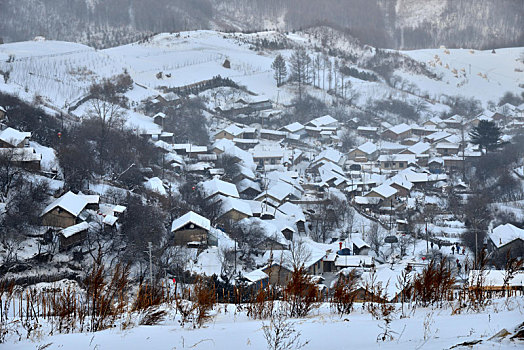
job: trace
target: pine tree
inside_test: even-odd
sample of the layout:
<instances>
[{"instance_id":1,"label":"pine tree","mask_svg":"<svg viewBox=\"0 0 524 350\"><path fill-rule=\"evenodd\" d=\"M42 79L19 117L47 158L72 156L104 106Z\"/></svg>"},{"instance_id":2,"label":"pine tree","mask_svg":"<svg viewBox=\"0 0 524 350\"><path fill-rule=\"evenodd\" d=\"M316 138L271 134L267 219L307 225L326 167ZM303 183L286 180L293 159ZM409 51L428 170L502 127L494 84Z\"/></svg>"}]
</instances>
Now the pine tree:
<instances>
[{"instance_id":1,"label":"pine tree","mask_svg":"<svg viewBox=\"0 0 524 350\"><path fill-rule=\"evenodd\" d=\"M290 59L291 70L291 74L290 79L297 83L298 89L298 98L300 102L302 100L304 85L309 82L309 76L308 67L311 60L307 52L304 48L297 48L293 53Z\"/></svg>"},{"instance_id":2,"label":"pine tree","mask_svg":"<svg viewBox=\"0 0 524 350\"><path fill-rule=\"evenodd\" d=\"M478 145L481 151L484 149L486 153L496 149L502 145L501 138L501 131L499 127L497 127L495 123L491 121L481 120L477 126L469 134L471 138L471 144Z\"/></svg>"},{"instance_id":3,"label":"pine tree","mask_svg":"<svg viewBox=\"0 0 524 350\"><path fill-rule=\"evenodd\" d=\"M271 66L274 71L274 77L277 82L277 87L281 86L283 83L287 75L287 69L285 60L281 54L279 54L275 59L272 64L272 66Z\"/></svg>"}]
</instances>

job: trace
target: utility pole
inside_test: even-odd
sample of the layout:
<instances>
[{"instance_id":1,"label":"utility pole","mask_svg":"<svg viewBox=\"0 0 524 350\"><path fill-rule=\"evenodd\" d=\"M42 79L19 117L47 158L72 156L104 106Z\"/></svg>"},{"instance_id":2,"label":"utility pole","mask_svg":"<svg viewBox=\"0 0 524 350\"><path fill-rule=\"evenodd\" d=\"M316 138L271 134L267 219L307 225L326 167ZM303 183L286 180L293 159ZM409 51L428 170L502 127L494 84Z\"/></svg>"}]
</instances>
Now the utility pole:
<instances>
[{"instance_id":1,"label":"utility pole","mask_svg":"<svg viewBox=\"0 0 524 350\"><path fill-rule=\"evenodd\" d=\"M148 242L148 246L149 262L150 284L152 289L153 284L152 269L152 242Z\"/></svg>"},{"instance_id":2,"label":"utility pole","mask_svg":"<svg viewBox=\"0 0 524 350\"><path fill-rule=\"evenodd\" d=\"M428 240L428 235L427 220L425 221L425 225L426 241L426 254L427 256L429 251Z\"/></svg>"}]
</instances>

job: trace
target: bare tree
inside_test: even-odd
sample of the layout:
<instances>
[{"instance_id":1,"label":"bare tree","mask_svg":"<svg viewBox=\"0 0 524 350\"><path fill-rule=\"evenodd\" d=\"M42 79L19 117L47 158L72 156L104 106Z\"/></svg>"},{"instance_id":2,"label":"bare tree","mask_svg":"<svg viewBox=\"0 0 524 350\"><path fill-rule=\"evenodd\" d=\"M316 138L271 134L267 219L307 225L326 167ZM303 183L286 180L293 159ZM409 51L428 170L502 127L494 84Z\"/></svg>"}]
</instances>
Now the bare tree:
<instances>
[{"instance_id":1,"label":"bare tree","mask_svg":"<svg viewBox=\"0 0 524 350\"><path fill-rule=\"evenodd\" d=\"M311 251L304 242L302 239L297 239L291 242L289 249L290 251L289 259L290 259L289 263L291 263L295 271L304 266L311 258L312 253Z\"/></svg>"}]
</instances>

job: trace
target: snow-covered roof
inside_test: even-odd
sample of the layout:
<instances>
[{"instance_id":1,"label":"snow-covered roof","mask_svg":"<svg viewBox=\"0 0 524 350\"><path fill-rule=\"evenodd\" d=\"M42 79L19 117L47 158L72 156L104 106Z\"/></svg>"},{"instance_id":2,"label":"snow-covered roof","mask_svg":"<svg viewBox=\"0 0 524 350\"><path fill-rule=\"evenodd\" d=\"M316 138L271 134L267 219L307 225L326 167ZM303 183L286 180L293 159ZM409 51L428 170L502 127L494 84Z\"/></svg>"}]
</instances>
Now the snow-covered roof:
<instances>
[{"instance_id":1,"label":"snow-covered roof","mask_svg":"<svg viewBox=\"0 0 524 350\"><path fill-rule=\"evenodd\" d=\"M416 156L413 154L394 154L390 155L383 155L379 156L378 161L381 162L410 162L415 163L416 161Z\"/></svg>"},{"instance_id":2,"label":"snow-covered roof","mask_svg":"<svg viewBox=\"0 0 524 350\"><path fill-rule=\"evenodd\" d=\"M302 124L298 122L294 122L294 123L289 124L279 129L279 130L283 131L287 131L291 133L294 133L299 131L304 130L305 126Z\"/></svg>"},{"instance_id":3,"label":"snow-covered roof","mask_svg":"<svg viewBox=\"0 0 524 350\"><path fill-rule=\"evenodd\" d=\"M253 215L250 204L247 202L238 198L227 197L220 194L219 199L221 202L221 213L224 214L234 210L244 214L248 216L252 216Z\"/></svg>"},{"instance_id":4,"label":"snow-covered roof","mask_svg":"<svg viewBox=\"0 0 524 350\"><path fill-rule=\"evenodd\" d=\"M408 125L404 123L402 123L389 128L388 130L398 135L408 131L412 129L411 126Z\"/></svg>"},{"instance_id":5,"label":"snow-covered roof","mask_svg":"<svg viewBox=\"0 0 524 350\"><path fill-rule=\"evenodd\" d=\"M0 132L0 140L6 143L10 144L14 146L18 146L21 143L27 138L31 138L31 132L22 132L17 130L10 127L9 127Z\"/></svg>"},{"instance_id":6,"label":"snow-covered roof","mask_svg":"<svg viewBox=\"0 0 524 350\"><path fill-rule=\"evenodd\" d=\"M437 149L459 149L460 145L458 143L444 142L439 142L436 146Z\"/></svg>"},{"instance_id":7,"label":"snow-covered roof","mask_svg":"<svg viewBox=\"0 0 524 350\"><path fill-rule=\"evenodd\" d=\"M428 174L424 173L420 173L416 172L411 169L408 168L401 171L397 174L403 177L408 181L415 184L416 183L420 183L427 182L428 180Z\"/></svg>"},{"instance_id":8,"label":"snow-covered roof","mask_svg":"<svg viewBox=\"0 0 524 350\"><path fill-rule=\"evenodd\" d=\"M243 275L244 278L253 283L256 282L263 280L270 277L266 274L266 273L261 270L263 269L259 269L252 271Z\"/></svg>"},{"instance_id":9,"label":"snow-covered roof","mask_svg":"<svg viewBox=\"0 0 524 350\"><path fill-rule=\"evenodd\" d=\"M404 175L400 175L398 174L393 177L387 180L385 183L389 185L396 184L408 190L409 191L413 187L413 183L412 183L406 179L408 178Z\"/></svg>"},{"instance_id":10,"label":"snow-covered roof","mask_svg":"<svg viewBox=\"0 0 524 350\"><path fill-rule=\"evenodd\" d=\"M305 216L301 207L295 204L289 202L285 202L287 203L282 204L278 209L285 214L294 219L295 222L300 220L305 222L306 221Z\"/></svg>"},{"instance_id":11,"label":"snow-covered roof","mask_svg":"<svg viewBox=\"0 0 524 350\"><path fill-rule=\"evenodd\" d=\"M237 189L239 193L241 193L245 191L247 189L253 189L260 193L262 191L260 186L259 183L253 181L247 178L245 178L236 184Z\"/></svg>"},{"instance_id":12,"label":"snow-covered roof","mask_svg":"<svg viewBox=\"0 0 524 350\"><path fill-rule=\"evenodd\" d=\"M416 155L424 153L428 151L431 147L432 146L428 143L424 142L419 142L415 144L406 149Z\"/></svg>"},{"instance_id":13,"label":"snow-covered roof","mask_svg":"<svg viewBox=\"0 0 524 350\"><path fill-rule=\"evenodd\" d=\"M210 220L192 211L191 211L174 220L171 227L171 232L175 231L185 226L186 224L191 223L202 228L206 230L210 230L211 225L210 224Z\"/></svg>"},{"instance_id":14,"label":"snow-covered roof","mask_svg":"<svg viewBox=\"0 0 524 350\"><path fill-rule=\"evenodd\" d=\"M369 155L370 154L372 154L378 150L377 146L371 142L367 142L357 147L357 149Z\"/></svg>"},{"instance_id":15,"label":"snow-covered roof","mask_svg":"<svg viewBox=\"0 0 524 350\"><path fill-rule=\"evenodd\" d=\"M232 135L235 136L241 135L243 133L243 129L234 124L232 124L230 125L221 131L223 131Z\"/></svg>"},{"instance_id":16,"label":"snow-covered roof","mask_svg":"<svg viewBox=\"0 0 524 350\"><path fill-rule=\"evenodd\" d=\"M103 220L103 223L107 225L112 226L117 222L118 219L119 218L113 215L106 215Z\"/></svg>"},{"instance_id":17,"label":"snow-covered roof","mask_svg":"<svg viewBox=\"0 0 524 350\"><path fill-rule=\"evenodd\" d=\"M312 120L308 123L316 127L320 127L336 123L339 121L329 115L324 115L326 116L319 117Z\"/></svg>"},{"instance_id":18,"label":"snow-covered roof","mask_svg":"<svg viewBox=\"0 0 524 350\"><path fill-rule=\"evenodd\" d=\"M227 182L214 178L214 179L206 181L201 184L206 197L210 197L218 193L231 197L238 198L239 196L236 186L234 184Z\"/></svg>"},{"instance_id":19,"label":"snow-covered roof","mask_svg":"<svg viewBox=\"0 0 524 350\"><path fill-rule=\"evenodd\" d=\"M335 261L335 266L340 267L357 267L365 265L374 265L374 260L372 256L362 255L337 255L337 257Z\"/></svg>"},{"instance_id":20,"label":"snow-covered roof","mask_svg":"<svg viewBox=\"0 0 524 350\"><path fill-rule=\"evenodd\" d=\"M5 108L2 106L0 106L0 112L2 112L6 113L7 112Z\"/></svg>"},{"instance_id":21,"label":"snow-covered roof","mask_svg":"<svg viewBox=\"0 0 524 350\"><path fill-rule=\"evenodd\" d=\"M127 208L127 207L120 205L115 205L113 208L113 212L118 213L123 213Z\"/></svg>"},{"instance_id":22,"label":"snow-covered roof","mask_svg":"<svg viewBox=\"0 0 524 350\"><path fill-rule=\"evenodd\" d=\"M330 148L324 150L316 157L314 162L318 162L323 159L330 161L334 163L339 163L343 156L344 155L340 152L334 149Z\"/></svg>"},{"instance_id":23,"label":"snow-covered roof","mask_svg":"<svg viewBox=\"0 0 524 350\"><path fill-rule=\"evenodd\" d=\"M513 225L508 223L508 224L497 226L489 235L490 238L495 246L499 248L517 239L524 240L524 229L521 229Z\"/></svg>"},{"instance_id":24,"label":"snow-covered roof","mask_svg":"<svg viewBox=\"0 0 524 350\"><path fill-rule=\"evenodd\" d=\"M397 193L397 190L389 185L387 184L383 184L381 185L376 187L371 190L370 193L373 192L383 197L384 198L389 198Z\"/></svg>"},{"instance_id":25,"label":"snow-covered roof","mask_svg":"<svg viewBox=\"0 0 524 350\"><path fill-rule=\"evenodd\" d=\"M64 229L59 232L63 237L68 238L78 233L89 229L89 225L86 221L81 223L77 224Z\"/></svg>"},{"instance_id":26,"label":"snow-covered roof","mask_svg":"<svg viewBox=\"0 0 524 350\"><path fill-rule=\"evenodd\" d=\"M158 117L164 119L167 117L165 113L161 112L158 113L153 116L154 119Z\"/></svg>"},{"instance_id":27,"label":"snow-covered roof","mask_svg":"<svg viewBox=\"0 0 524 350\"><path fill-rule=\"evenodd\" d=\"M76 195L76 194L70 191L61 197L56 200L45 208L42 213L41 216L51 211L57 207L59 207L64 210L75 216L75 217L79 215L88 203L84 197Z\"/></svg>"},{"instance_id":28,"label":"snow-covered roof","mask_svg":"<svg viewBox=\"0 0 524 350\"><path fill-rule=\"evenodd\" d=\"M359 126L358 128L357 126L357 131L365 131L376 132L378 131L378 127L361 126Z\"/></svg>"},{"instance_id":29,"label":"snow-covered roof","mask_svg":"<svg viewBox=\"0 0 524 350\"><path fill-rule=\"evenodd\" d=\"M167 192L165 188L161 179L157 177L154 177L147 180L144 185L146 188L154 192L156 192L162 195L167 195Z\"/></svg>"},{"instance_id":30,"label":"snow-covered roof","mask_svg":"<svg viewBox=\"0 0 524 350\"><path fill-rule=\"evenodd\" d=\"M425 138L431 142L435 142L446 138L450 136L451 136L451 134L445 131L438 131L436 132L431 134L425 137Z\"/></svg>"}]
</instances>

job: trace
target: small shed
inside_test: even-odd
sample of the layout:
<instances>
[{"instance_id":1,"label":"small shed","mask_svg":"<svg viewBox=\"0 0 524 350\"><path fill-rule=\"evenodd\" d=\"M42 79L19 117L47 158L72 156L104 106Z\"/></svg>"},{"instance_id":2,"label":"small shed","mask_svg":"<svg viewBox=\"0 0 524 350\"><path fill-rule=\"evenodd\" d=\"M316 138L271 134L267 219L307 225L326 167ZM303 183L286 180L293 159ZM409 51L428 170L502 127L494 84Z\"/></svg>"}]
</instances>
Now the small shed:
<instances>
[{"instance_id":1,"label":"small shed","mask_svg":"<svg viewBox=\"0 0 524 350\"><path fill-rule=\"evenodd\" d=\"M58 235L59 241L59 250L64 251L80 243L87 238L89 226L88 222L82 222L59 231Z\"/></svg>"}]
</instances>

